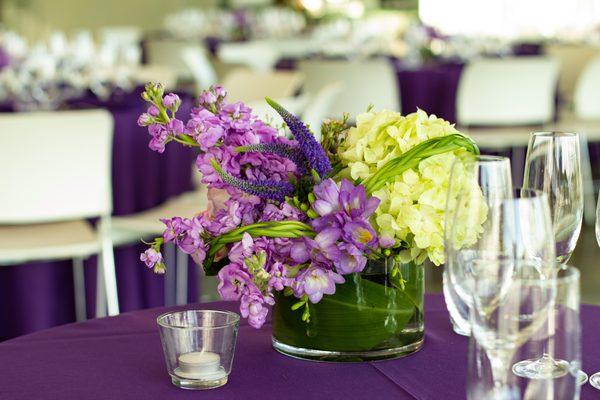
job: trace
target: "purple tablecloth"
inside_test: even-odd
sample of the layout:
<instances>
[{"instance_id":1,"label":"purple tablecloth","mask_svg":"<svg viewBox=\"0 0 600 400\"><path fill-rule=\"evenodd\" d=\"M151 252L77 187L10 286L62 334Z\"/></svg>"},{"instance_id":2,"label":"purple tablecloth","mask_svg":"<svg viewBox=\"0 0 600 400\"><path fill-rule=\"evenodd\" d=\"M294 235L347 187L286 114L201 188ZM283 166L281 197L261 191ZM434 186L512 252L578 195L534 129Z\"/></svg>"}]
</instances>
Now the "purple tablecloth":
<instances>
[{"instance_id":1,"label":"purple tablecloth","mask_svg":"<svg viewBox=\"0 0 600 400\"><path fill-rule=\"evenodd\" d=\"M199 399L303 399L411 399L428 400L447 399L456 400L465 398L467 339L452 333L443 300L440 295L427 295L426 300L426 335L424 347L417 353L402 359L368 363L342 364L308 362L285 357L272 349L270 341L270 323L260 330L255 330L242 321L231 375L228 384L221 388L200 393L178 389L171 385L165 366L155 318L167 309L154 309L129 313L113 318L108 318L67 325L18 338L0 344L0 363L3 367L0 376L0 398L9 400L28 399L78 399ZM582 306L582 317L584 328L584 369L590 372L600 370L600 348L595 341L596 333L600 328L600 307ZM200 305L200 308L236 310L237 304L220 302ZM589 385L585 385L582 391L582 399L599 399L600 393Z\"/></svg>"},{"instance_id":2,"label":"purple tablecloth","mask_svg":"<svg viewBox=\"0 0 600 400\"><path fill-rule=\"evenodd\" d=\"M72 103L73 108L106 107L114 117L113 170L113 207L115 215L129 214L153 207L170 197L191 189L191 169L194 157L194 152L181 146L168 146L164 154L160 155L147 148L149 137L145 129L136 125L137 118L145 107L138 91L113 98L106 102L99 102L90 96ZM58 262L39 262L0 268L0 340L74 321L73 275L70 261ZM163 279L149 272L140 264L139 255L144 246L134 245L115 249L115 260L121 311L127 311L164 305ZM85 263L88 315L94 315L95 277L95 257ZM184 96L180 113L188 113L192 106L192 98ZM196 280L190 279L192 286Z\"/></svg>"}]
</instances>

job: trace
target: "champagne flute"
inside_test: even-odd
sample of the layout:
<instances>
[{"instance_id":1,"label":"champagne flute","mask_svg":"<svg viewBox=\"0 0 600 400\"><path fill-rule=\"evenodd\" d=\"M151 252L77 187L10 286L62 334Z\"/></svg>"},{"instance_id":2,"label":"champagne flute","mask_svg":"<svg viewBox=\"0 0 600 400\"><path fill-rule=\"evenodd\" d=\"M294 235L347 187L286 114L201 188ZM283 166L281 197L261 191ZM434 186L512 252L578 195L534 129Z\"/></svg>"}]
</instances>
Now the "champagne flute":
<instances>
[{"instance_id":1,"label":"champagne flute","mask_svg":"<svg viewBox=\"0 0 600 400\"><path fill-rule=\"evenodd\" d=\"M471 286L470 291L473 297L470 318L472 335L489 359L493 378L493 386L485 398L494 399L517 399L519 393L514 381L514 376L509 375L510 363L518 347L527 340L545 323L554 296L556 267L552 228L546 194L536 191L523 189L515 191L514 198L501 200L489 205L485 228L478 236L472 257L463 264L465 282Z\"/></svg>"},{"instance_id":2,"label":"champagne flute","mask_svg":"<svg viewBox=\"0 0 600 400\"><path fill-rule=\"evenodd\" d=\"M445 248L445 266L443 274L443 291L453 329L458 334L470 336L469 312L472 296L471 292L451 283L461 280L463 262L473 251L467 242L474 239L467 239L464 233L475 232L483 226L477 215L471 213L466 208L467 203L457 208L457 201L460 197L476 209L487 210L491 202L512 197L512 184L509 158L503 157L482 155L476 156L471 155L464 158L457 158L452 167L446 206L444 238ZM453 220L458 220L460 226L452 235Z\"/></svg>"},{"instance_id":3,"label":"champagne flute","mask_svg":"<svg viewBox=\"0 0 600 400\"><path fill-rule=\"evenodd\" d=\"M580 157L580 144L579 137L576 133L558 132L537 132L531 135L528 146L524 177L524 187L543 191L548 195L554 234L557 260L559 267L567 262L573 253L580 233L583 213L583 196ZM519 361L514 367L513 372L519 376L527 378L541 378L549 376L559 377L565 374L565 363L554 359L545 351L538 359ZM587 381L587 375L581 371L581 382Z\"/></svg>"},{"instance_id":4,"label":"champagne flute","mask_svg":"<svg viewBox=\"0 0 600 400\"><path fill-rule=\"evenodd\" d=\"M550 208L556 246L557 261L562 264L566 264L574 250L580 233L583 213L583 195L580 156L580 143L578 134L563 132L536 132L531 135L527 151L523 187L542 191L547 194Z\"/></svg>"},{"instance_id":5,"label":"champagne flute","mask_svg":"<svg viewBox=\"0 0 600 400\"><path fill-rule=\"evenodd\" d=\"M599 195L596 212L595 230L595 234L597 241L597 242L600 247L600 192ZM595 388L599 390L600 390L600 372L596 372L598 373L593 374L589 379L590 384Z\"/></svg>"}]
</instances>

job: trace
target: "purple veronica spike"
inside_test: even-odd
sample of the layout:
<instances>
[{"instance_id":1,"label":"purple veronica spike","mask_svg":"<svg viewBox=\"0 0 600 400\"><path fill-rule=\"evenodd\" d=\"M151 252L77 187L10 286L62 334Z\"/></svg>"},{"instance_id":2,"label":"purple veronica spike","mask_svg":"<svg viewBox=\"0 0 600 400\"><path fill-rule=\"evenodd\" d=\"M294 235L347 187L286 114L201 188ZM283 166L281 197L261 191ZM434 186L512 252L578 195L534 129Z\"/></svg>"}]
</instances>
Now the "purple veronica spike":
<instances>
[{"instance_id":1,"label":"purple veronica spike","mask_svg":"<svg viewBox=\"0 0 600 400\"><path fill-rule=\"evenodd\" d=\"M288 159L294 162L299 173L303 175L307 173L307 161L304 155L298 147L285 143L265 143L243 146L238 147L236 150L239 152L258 152L275 154Z\"/></svg>"},{"instance_id":2,"label":"purple veronica spike","mask_svg":"<svg viewBox=\"0 0 600 400\"><path fill-rule=\"evenodd\" d=\"M226 184L239 189L247 193L266 199L273 200L279 202L283 202L286 196L291 196L294 191L294 187L288 182L268 180L245 180L237 178L224 171L217 161L213 158L211 160L211 164L217 173Z\"/></svg>"},{"instance_id":3,"label":"purple veronica spike","mask_svg":"<svg viewBox=\"0 0 600 400\"><path fill-rule=\"evenodd\" d=\"M280 115L292 133L299 144L301 150L308 161L311 168L314 169L321 178L325 178L332 170L331 164L325 152L321 146L316 140L310 131L300 119L288 111L279 104L270 98L266 98L267 103Z\"/></svg>"}]
</instances>

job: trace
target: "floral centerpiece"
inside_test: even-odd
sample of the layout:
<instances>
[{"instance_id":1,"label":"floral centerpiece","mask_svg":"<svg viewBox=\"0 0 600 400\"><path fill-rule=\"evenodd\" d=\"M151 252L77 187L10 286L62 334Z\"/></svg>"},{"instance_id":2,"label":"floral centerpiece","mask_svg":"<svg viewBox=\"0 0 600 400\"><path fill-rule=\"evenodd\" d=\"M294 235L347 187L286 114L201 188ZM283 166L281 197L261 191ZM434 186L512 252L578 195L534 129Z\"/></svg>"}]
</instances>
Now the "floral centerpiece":
<instances>
[{"instance_id":1,"label":"floral centerpiece","mask_svg":"<svg viewBox=\"0 0 600 400\"><path fill-rule=\"evenodd\" d=\"M421 111L405 116L395 112L370 110L356 117L356 125L350 127L346 119L326 121L321 128L323 140L318 144L308 126L271 99L266 100L281 116L288 130L272 126L258 119L247 106L239 102L228 103L223 87L213 87L199 95L199 104L185 122L176 115L180 102L176 94L165 94L161 85L149 84L142 96L149 104L148 111L140 116L138 124L149 127L151 149L161 153L171 142L199 148L196 164L210 193L225 193L226 201L189 219L176 217L162 220L166 227L163 236L155 239L140 259L157 273L166 271L160 251L163 243L174 243L203 267L206 274L219 276L218 291L223 299L240 301L240 312L255 329L264 325L272 305L273 343L277 350L297 357L332 360L361 360L396 357L416 351L423 342L423 263L428 258L435 264L443 263L443 224L450 165L458 157L479 152L474 143L447 122Z\"/></svg>"}]
</instances>

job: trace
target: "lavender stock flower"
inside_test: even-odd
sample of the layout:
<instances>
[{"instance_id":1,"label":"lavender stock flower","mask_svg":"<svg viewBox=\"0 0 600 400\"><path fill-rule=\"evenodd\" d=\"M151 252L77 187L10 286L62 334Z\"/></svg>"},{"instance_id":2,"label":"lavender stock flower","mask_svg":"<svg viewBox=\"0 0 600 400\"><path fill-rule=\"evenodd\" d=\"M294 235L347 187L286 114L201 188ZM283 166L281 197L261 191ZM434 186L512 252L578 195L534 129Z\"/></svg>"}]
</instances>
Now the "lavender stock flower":
<instances>
[{"instance_id":1,"label":"lavender stock flower","mask_svg":"<svg viewBox=\"0 0 600 400\"><path fill-rule=\"evenodd\" d=\"M263 143L238 147L235 151L242 152L255 152L275 154L293 161L297 168L297 171L301 174L307 174L307 161L303 153L299 149L298 147L282 142L274 142L272 143Z\"/></svg>"},{"instance_id":2,"label":"lavender stock flower","mask_svg":"<svg viewBox=\"0 0 600 400\"><path fill-rule=\"evenodd\" d=\"M332 171L332 167L327 155L321 146L314 137L314 136L306 126L299 118L292 114L272 99L266 98L267 103L280 115L292 133L305 157L308 161L310 167L316 171L320 178L324 178Z\"/></svg>"}]
</instances>

